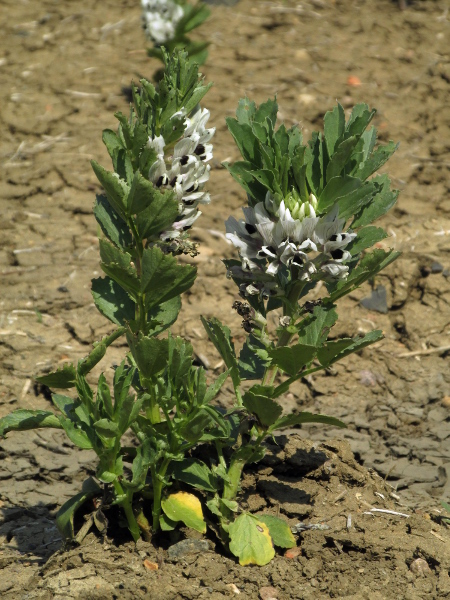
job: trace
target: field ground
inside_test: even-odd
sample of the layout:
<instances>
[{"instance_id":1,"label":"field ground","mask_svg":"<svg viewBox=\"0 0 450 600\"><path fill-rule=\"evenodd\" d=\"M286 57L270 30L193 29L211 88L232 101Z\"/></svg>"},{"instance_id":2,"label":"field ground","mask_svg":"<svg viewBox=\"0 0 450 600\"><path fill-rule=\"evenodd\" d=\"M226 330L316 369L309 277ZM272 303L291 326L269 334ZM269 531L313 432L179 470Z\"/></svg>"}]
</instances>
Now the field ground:
<instances>
[{"instance_id":1,"label":"field ground","mask_svg":"<svg viewBox=\"0 0 450 600\"><path fill-rule=\"evenodd\" d=\"M204 102L217 129L210 185L212 199L192 235L200 243L199 276L191 294L186 295L176 332L188 337L211 376L221 371L219 358L200 326L199 315L216 315L231 327L237 346L243 339L237 315L230 309L237 293L225 275L220 258L234 254L224 238L224 221L231 213L238 217L244 197L220 163L239 159L223 119L235 112L238 99L247 95L258 103L277 94L281 119L289 126L298 121L307 140L338 99L347 110L360 101L378 109L375 121L381 142L400 141L400 147L386 167L400 193L398 204L381 222L391 236L383 244L402 251L402 257L372 284L386 292L385 312L365 308L359 301L373 293L369 283L342 303L337 335L352 335L379 327L386 333L383 342L343 361L331 372L300 382L285 399L286 409L306 409L336 416L348 423L348 430L307 427L280 437L265 462L246 476L241 504L255 511L269 509L285 515L291 522L323 523L329 527L300 534L301 556L291 559L280 556L264 568L240 568L232 559L210 551L178 557L144 544L104 544L91 533L80 547L58 554L60 543L52 516L58 507L76 492L95 464L89 451L75 451L60 433L47 430L11 435L0 442L0 595L6 600L88 598L216 599L234 597L239 590L243 598L413 600L450 598L450 531L442 520L441 500L450 501L450 176L450 74L448 5L444 0L412 1L405 11L389 1L320 0L274 2L244 0L212 5L212 16L196 35L211 42L209 58L202 71L214 85ZM0 13L3 35L0 40L1 123L0 160L0 273L0 417L17 408L49 408L49 398L32 377L85 355L93 342L110 329L96 312L90 294L90 280L100 274L93 202L98 186L88 160L110 166L100 130L115 127L114 111L128 111L122 88L144 76L150 79L159 64L147 58L138 1L3 1ZM107 374L125 350L117 345L100 366ZM381 513L367 514L372 507L403 513L410 517ZM225 390L220 402L226 404L231 390ZM159 565L157 572L148 569L152 561Z\"/></svg>"}]
</instances>

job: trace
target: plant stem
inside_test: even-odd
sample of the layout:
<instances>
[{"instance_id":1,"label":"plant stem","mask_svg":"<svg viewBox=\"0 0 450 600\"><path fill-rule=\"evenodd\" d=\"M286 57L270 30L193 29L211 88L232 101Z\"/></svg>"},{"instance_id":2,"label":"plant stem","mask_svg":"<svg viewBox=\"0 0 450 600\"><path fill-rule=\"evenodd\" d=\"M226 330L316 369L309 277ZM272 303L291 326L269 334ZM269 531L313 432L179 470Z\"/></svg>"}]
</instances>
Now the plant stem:
<instances>
[{"instance_id":1,"label":"plant stem","mask_svg":"<svg viewBox=\"0 0 450 600\"><path fill-rule=\"evenodd\" d=\"M169 458L165 458L158 472L156 470L154 464L151 468L151 472L154 496L153 501L152 515L153 519L152 532L153 536L159 529L160 525L161 506L162 492L164 488L164 477L167 471L167 469L171 461Z\"/></svg>"},{"instance_id":2,"label":"plant stem","mask_svg":"<svg viewBox=\"0 0 450 600\"><path fill-rule=\"evenodd\" d=\"M223 453L223 448L221 443L217 440L215 440L215 444L217 453L219 460L220 466L226 470L226 462Z\"/></svg>"},{"instance_id":3,"label":"plant stem","mask_svg":"<svg viewBox=\"0 0 450 600\"><path fill-rule=\"evenodd\" d=\"M241 457L243 458L232 460L232 461L228 470L227 474L229 481L225 482L223 494L223 499L228 500L235 500L238 492L240 480L241 478L243 469L247 461L247 457Z\"/></svg>"},{"instance_id":4,"label":"plant stem","mask_svg":"<svg viewBox=\"0 0 450 600\"><path fill-rule=\"evenodd\" d=\"M298 308L298 302L302 289L304 286L303 282L297 281L293 286L286 298L287 302L283 306L283 316L287 316L291 318L297 316ZM272 386L278 372L278 367L274 365L266 370L261 384L267 386ZM294 334L290 333L286 328L279 335L277 343L277 347L283 347L288 346Z\"/></svg>"},{"instance_id":5,"label":"plant stem","mask_svg":"<svg viewBox=\"0 0 450 600\"><path fill-rule=\"evenodd\" d=\"M116 496L120 498L120 503L125 513L127 520L129 529L132 535L135 542L137 542L140 538L140 529L137 522L133 511L132 504L132 494L126 494L123 489L119 481L116 479L113 484L115 490Z\"/></svg>"},{"instance_id":6,"label":"plant stem","mask_svg":"<svg viewBox=\"0 0 450 600\"><path fill-rule=\"evenodd\" d=\"M250 462L255 454L259 449L268 432L263 431L251 446L242 447L237 450L231 460L230 466L227 473L227 481L225 481L222 498L225 500L235 500L238 492L243 470L246 464ZM232 511L228 509L222 509L222 513L227 521L231 520L233 515Z\"/></svg>"},{"instance_id":7,"label":"plant stem","mask_svg":"<svg viewBox=\"0 0 450 600\"><path fill-rule=\"evenodd\" d=\"M141 376L142 384L144 388L148 391L149 398L149 402L150 406L146 410L147 417L150 421L152 425L159 423L161 423L160 407L156 399L154 387L150 379Z\"/></svg>"}]
</instances>

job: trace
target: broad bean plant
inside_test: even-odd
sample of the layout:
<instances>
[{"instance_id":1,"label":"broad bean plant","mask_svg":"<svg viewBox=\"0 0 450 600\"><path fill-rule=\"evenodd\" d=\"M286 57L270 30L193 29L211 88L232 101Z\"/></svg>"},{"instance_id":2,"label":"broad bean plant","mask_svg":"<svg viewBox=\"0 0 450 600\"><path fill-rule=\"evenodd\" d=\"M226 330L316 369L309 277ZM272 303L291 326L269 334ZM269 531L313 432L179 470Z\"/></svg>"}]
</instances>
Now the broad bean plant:
<instances>
[{"instance_id":1,"label":"broad bean plant","mask_svg":"<svg viewBox=\"0 0 450 600\"><path fill-rule=\"evenodd\" d=\"M246 342L237 354L230 329L214 316L201 318L208 335L227 367L209 386L204 368L194 364L192 344L169 332L181 309L181 295L195 283L196 268L178 260L180 254L194 255L199 251L189 238L189 230L201 215L200 207L211 202L205 187L209 179L215 129L209 127L210 112L201 105L209 89L184 51L164 51L165 73L157 87L144 80L133 91L133 105L128 116L117 112L118 130L105 130L102 137L112 161L112 172L93 160L92 167L104 191L95 200L93 211L101 232L99 242L101 266L106 276L92 280L92 294L96 307L114 326L112 332L97 343L86 358L38 378L41 383L66 393L52 393L55 410L17 410L0 420L0 436L12 431L44 427L62 429L76 447L93 450L98 458L95 478L88 478L79 494L61 507L56 522L65 539L76 537L74 515L90 498L96 501L90 524L104 531L109 507L119 507L133 539L149 539L182 525L216 536L243 564L267 564L279 548L293 547L296 541L285 520L272 515L254 515L240 509L239 494L244 466L263 459L266 439L281 429L311 422L343 427L337 418L308 412L284 413L283 398L293 382L317 372L383 338L380 330L353 338L329 338L338 317L335 303L398 258L395 250L369 249L387 236L384 230L371 224L393 206L397 196L387 175L372 176L397 148L393 143L377 147L375 127L367 128L375 113L364 104L356 105L347 120L340 104L325 115L323 133L314 133L305 145L299 128L277 125L277 101L269 100L258 107L246 98L239 102L236 117L226 121L243 159L225 167L247 194L242 219L228 218L225 233L237 250L235 260L224 260L227 274L237 284L234 307L242 319ZM123 336L128 348L111 381L102 373L94 385L91 370L102 360L109 346ZM221 409L214 401L228 377L235 394L228 411Z\"/></svg>"},{"instance_id":2,"label":"broad bean plant","mask_svg":"<svg viewBox=\"0 0 450 600\"><path fill-rule=\"evenodd\" d=\"M189 54L190 58L194 58L198 64L202 64L206 61L208 54L207 48L210 42L196 42L191 40L188 34L203 23L210 15L210 11L206 4L199 1L193 4L186 0L141 0L142 14L142 25L148 40L152 45L147 51L148 55L164 61L163 46L167 51L172 52L176 49L183 49Z\"/></svg>"}]
</instances>

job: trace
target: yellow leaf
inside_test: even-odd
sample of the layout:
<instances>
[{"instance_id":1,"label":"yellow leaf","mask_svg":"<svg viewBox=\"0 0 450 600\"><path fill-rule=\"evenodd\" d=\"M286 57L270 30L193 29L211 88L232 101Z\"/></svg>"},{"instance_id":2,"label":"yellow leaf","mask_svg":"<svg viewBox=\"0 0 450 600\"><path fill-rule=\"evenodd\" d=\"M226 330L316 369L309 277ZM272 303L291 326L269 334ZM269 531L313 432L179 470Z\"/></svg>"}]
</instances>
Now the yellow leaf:
<instances>
[{"instance_id":1,"label":"yellow leaf","mask_svg":"<svg viewBox=\"0 0 450 600\"><path fill-rule=\"evenodd\" d=\"M162 501L162 508L166 516L173 521L182 521L186 525L202 533L206 533L206 524L203 517L202 507L200 501L195 495L182 491L170 495Z\"/></svg>"}]
</instances>

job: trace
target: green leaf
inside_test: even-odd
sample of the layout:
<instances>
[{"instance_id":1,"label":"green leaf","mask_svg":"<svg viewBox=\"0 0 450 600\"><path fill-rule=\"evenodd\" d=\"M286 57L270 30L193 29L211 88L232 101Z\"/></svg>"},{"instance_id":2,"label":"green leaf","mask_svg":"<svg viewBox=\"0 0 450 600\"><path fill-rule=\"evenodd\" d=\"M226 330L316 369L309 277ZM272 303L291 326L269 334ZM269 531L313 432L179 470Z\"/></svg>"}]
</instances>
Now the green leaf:
<instances>
[{"instance_id":1,"label":"green leaf","mask_svg":"<svg viewBox=\"0 0 450 600\"><path fill-rule=\"evenodd\" d=\"M96 472L96 476L101 482L106 483L111 483L118 479L123 473L123 465L122 456L111 457L110 452L111 451L107 451L100 459Z\"/></svg>"},{"instance_id":2,"label":"green leaf","mask_svg":"<svg viewBox=\"0 0 450 600\"><path fill-rule=\"evenodd\" d=\"M124 149L124 147L119 137L115 132L110 129L104 129L102 135L103 142L105 145L110 156L114 161L117 157L120 151Z\"/></svg>"},{"instance_id":3,"label":"green leaf","mask_svg":"<svg viewBox=\"0 0 450 600\"><path fill-rule=\"evenodd\" d=\"M280 347L271 349L267 352L272 360L272 364L279 366L285 372L292 376L296 375L296 374L313 360L317 352L316 346L303 344L298 344L290 347Z\"/></svg>"},{"instance_id":4,"label":"green leaf","mask_svg":"<svg viewBox=\"0 0 450 600\"><path fill-rule=\"evenodd\" d=\"M122 436L126 431L137 419L141 410L144 400L144 395L138 398L131 394L129 394L118 412L118 423L119 431Z\"/></svg>"},{"instance_id":5,"label":"green leaf","mask_svg":"<svg viewBox=\"0 0 450 600\"><path fill-rule=\"evenodd\" d=\"M183 422L178 430L178 434L187 441L193 444L200 440L203 436L207 428L214 424L214 421L210 412L204 407L203 407L193 415L189 415L189 421Z\"/></svg>"},{"instance_id":6,"label":"green leaf","mask_svg":"<svg viewBox=\"0 0 450 600\"><path fill-rule=\"evenodd\" d=\"M124 142L126 148L131 150L132 146L132 139L131 122L123 113L119 111L114 114L120 124L119 129L119 135L120 139Z\"/></svg>"},{"instance_id":7,"label":"green leaf","mask_svg":"<svg viewBox=\"0 0 450 600\"><path fill-rule=\"evenodd\" d=\"M334 153L337 142L343 134L345 130L345 115L343 107L338 103L336 107L333 110L326 113L324 119L324 136L330 158Z\"/></svg>"},{"instance_id":8,"label":"green leaf","mask_svg":"<svg viewBox=\"0 0 450 600\"><path fill-rule=\"evenodd\" d=\"M373 118L376 113L375 109L370 110L366 104L361 103L355 106L354 107L351 114L346 126L346 132L351 135L362 135L364 131L367 127Z\"/></svg>"},{"instance_id":9,"label":"green leaf","mask_svg":"<svg viewBox=\"0 0 450 600\"><path fill-rule=\"evenodd\" d=\"M96 306L100 313L114 323L118 325L124 325L135 318L135 311L136 303L123 288L110 277L92 279L92 295Z\"/></svg>"},{"instance_id":10,"label":"green leaf","mask_svg":"<svg viewBox=\"0 0 450 600\"><path fill-rule=\"evenodd\" d=\"M215 497L207 501L206 504L207 508L211 511L211 513L220 518L222 517L222 513L219 507L220 505L220 500L218 496L216 495Z\"/></svg>"},{"instance_id":11,"label":"green leaf","mask_svg":"<svg viewBox=\"0 0 450 600\"><path fill-rule=\"evenodd\" d=\"M168 377L171 381L176 389L183 388L189 376L192 366L193 349L191 344L179 337L174 337L169 334L168 341L169 345L168 354Z\"/></svg>"},{"instance_id":12,"label":"green leaf","mask_svg":"<svg viewBox=\"0 0 450 600\"><path fill-rule=\"evenodd\" d=\"M264 124L267 118L269 120L272 126L272 129L274 129L276 123L278 110L278 105L275 98L274 100L269 99L265 102L260 104L253 116L253 120L258 123Z\"/></svg>"},{"instance_id":13,"label":"green leaf","mask_svg":"<svg viewBox=\"0 0 450 600\"><path fill-rule=\"evenodd\" d=\"M326 176L327 181L329 181L333 178L339 176L348 162L360 138L356 136L352 136L345 139L341 142L338 145L335 149L334 153L331 157L327 167Z\"/></svg>"},{"instance_id":14,"label":"green leaf","mask_svg":"<svg viewBox=\"0 0 450 600\"><path fill-rule=\"evenodd\" d=\"M350 338L327 342L323 347L319 349L317 357L322 366L326 367L352 353L360 351L365 347L383 339L383 334L381 330L375 330L368 333L361 338L355 339Z\"/></svg>"},{"instance_id":15,"label":"green leaf","mask_svg":"<svg viewBox=\"0 0 450 600\"><path fill-rule=\"evenodd\" d=\"M318 199L323 191L324 183L325 167L323 157L323 144L322 135L313 131L311 140L309 142L305 152L305 158L307 166L306 174L308 182L312 191Z\"/></svg>"},{"instance_id":16,"label":"green leaf","mask_svg":"<svg viewBox=\"0 0 450 600\"><path fill-rule=\"evenodd\" d=\"M176 522L181 521L187 526L201 533L206 533L206 523L204 520L201 504L198 498L192 494L185 492L178 492L170 495L161 502L162 509L168 518Z\"/></svg>"},{"instance_id":17,"label":"green leaf","mask_svg":"<svg viewBox=\"0 0 450 600\"><path fill-rule=\"evenodd\" d=\"M103 373L99 377L97 389L96 408L98 416L106 413L108 417L112 418L113 414L113 408L110 390L105 377Z\"/></svg>"},{"instance_id":18,"label":"green leaf","mask_svg":"<svg viewBox=\"0 0 450 600\"><path fill-rule=\"evenodd\" d=\"M275 546L283 548L291 548L296 546L296 541L290 528L285 521L273 515L260 514L255 516L257 516L258 520L266 524L269 530L270 535Z\"/></svg>"},{"instance_id":19,"label":"green leaf","mask_svg":"<svg viewBox=\"0 0 450 600\"><path fill-rule=\"evenodd\" d=\"M102 418L94 423L94 427L98 434L99 434L106 438L117 438L120 434L118 424L106 418Z\"/></svg>"},{"instance_id":20,"label":"green leaf","mask_svg":"<svg viewBox=\"0 0 450 600\"><path fill-rule=\"evenodd\" d=\"M62 427L59 418L53 413L49 411L39 410L32 410L18 409L0 419L0 437L4 436L11 431L22 431L40 428L54 428L61 429Z\"/></svg>"},{"instance_id":21,"label":"green leaf","mask_svg":"<svg viewBox=\"0 0 450 600\"><path fill-rule=\"evenodd\" d=\"M191 287L196 277L196 269L189 265L179 265L174 257L170 255L165 255L157 246L143 250L142 267L141 290L145 295L145 305L148 310L181 294Z\"/></svg>"},{"instance_id":22,"label":"green leaf","mask_svg":"<svg viewBox=\"0 0 450 600\"><path fill-rule=\"evenodd\" d=\"M303 412L296 414L290 414L280 418L271 428L271 432L285 427L291 427L295 425L309 423L320 423L343 428L347 427L345 424L336 418L329 416L318 414L314 414L307 412Z\"/></svg>"},{"instance_id":23,"label":"green leaf","mask_svg":"<svg viewBox=\"0 0 450 600\"><path fill-rule=\"evenodd\" d=\"M267 350L264 344L258 339L252 335L247 337L239 356L239 361L238 365L240 378L244 380L261 380L269 363Z\"/></svg>"},{"instance_id":24,"label":"green leaf","mask_svg":"<svg viewBox=\"0 0 450 600\"><path fill-rule=\"evenodd\" d=\"M273 387L266 388L267 390L267 395L263 394L265 390L264 386L255 386L243 394L243 404L247 409L251 413L257 417L262 426L269 427L279 418L282 413L282 407L274 400L270 398L270 395L273 391Z\"/></svg>"},{"instance_id":25,"label":"green leaf","mask_svg":"<svg viewBox=\"0 0 450 600\"><path fill-rule=\"evenodd\" d=\"M178 202L176 196L173 191L166 191L163 193L152 186L151 195L148 196L147 207L142 210L137 216L135 220L138 232L141 239L158 239L161 233L172 226L178 216Z\"/></svg>"},{"instance_id":26,"label":"green leaf","mask_svg":"<svg viewBox=\"0 0 450 600\"><path fill-rule=\"evenodd\" d=\"M113 418L115 421L119 421L123 406L127 404L130 388L136 372L136 367L131 367L123 360L120 365L116 367L114 374L113 389L114 387L114 411Z\"/></svg>"},{"instance_id":27,"label":"green leaf","mask_svg":"<svg viewBox=\"0 0 450 600\"><path fill-rule=\"evenodd\" d=\"M225 506L225 507L233 512L238 512L239 510L239 506L238 502L233 500L229 500L225 498L219 498L219 504Z\"/></svg>"},{"instance_id":28,"label":"green leaf","mask_svg":"<svg viewBox=\"0 0 450 600\"><path fill-rule=\"evenodd\" d=\"M269 563L275 555L271 537L269 533L268 526L256 517L247 513L243 513L237 517L235 521L229 525L228 531L230 538L229 548L232 553L239 558L239 563L243 566L254 564L261 566Z\"/></svg>"},{"instance_id":29,"label":"green leaf","mask_svg":"<svg viewBox=\"0 0 450 600\"><path fill-rule=\"evenodd\" d=\"M140 172L136 170L129 193L127 203L128 215L138 214L148 207L152 202L152 197L155 191L153 183L144 178Z\"/></svg>"},{"instance_id":30,"label":"green leaf","mask_svg":"<svg viewBox=\"0 0 450 600\"><path fill-rule=\"evenodd\" d=\"M252 171L254 167L251 163L244 161L238 161L231 165L228 163L224 162L223 165L228 171L239 185L241 185L246 192L255 200L266 194L266 187L253 177Z\"/></svg>"},{"instance_id":31,"label":"green leaf","mask_svg":"<svg viewBox=\"0 0 450 600\"><path fill-rule=\"evenodd\" d=\"M112 207L105 195L97 195L93 210L95 217L101 228L104 235L119 248L124 249L132 245L133 239L129 227Z\"/></svg>"},{"instance_id":32,"label":"green leaf","mask_svg":"<svg viewBox=\"0 0 450 600\"><path fill-rule=\"evenodd\" d=\"M209 404L217 395L228 377L229 373L230 374L228 370L219 375L215 381L211 383L206 392L202 400L202 404Z\"/></svg>"},{"instance_id":33,"label":"green leaf","mask_svg":"<svg viewBox=\"0 0 450 600\"><path fill-rule=\"evenodd\" d=\"M170 327L176 320L181 308L181 298L177 296L154 307L148 312L147 317L149 325L149 329L147 333L150 336L156 336Z\"/></svg>"},{"instance_id":34,"label":"green leaf","mask_svg":"<svg viewBox=\"0 0 450 600\"><path fill-rule=\"evenodd\" d=\"M336 357L348 347L353 344L353 338L344 338L340 339L326 342L322 347L318 349L317 356L319 361L322 366L326 367L336 361Z\"/></svg>"},{"instance_id":35,"label":"green leaf","mask_svg":"<svg viewBox=\"0 0 450 600\"><path fill-rule=\"evenodd\" d=\"M127 199L129 187L125 181L119 178L119 176L115 173L110 172L105 169L95 161L91 161L92 167L99 181L105 190L108 200L114 209L122 218L125 222Z\"/></svg>"},{"instance_id":36,"label":"green leaf","mask_svg":"<svg viewBox=\"0 0 450 600\"><path fill-rule=\"evenodd\" d=\"M231 379L235 388L239 387L240 379L238 365L235 352L234 345L231 339L231 333L228 327L222 324L218 319L214 318L206 319L201 315L201 320L209 338L215 346L230 372Z\"/></svg>"},{"instance_id":37,"label":"green leaf","mask_svg":"<svg viewBox=\"0 0 450 600\"><path fill-rule=\"evenodd\" d=\"M245 123L250 124L254 120L254 116L256 111L256 104L252 101L245 97L244 99L240 99L238 103L238 107L236 113L237 119L239 123Z\"/></svg>"},{"instance_id":38,"label":"green leaf","mask_svg":"<svg viewBox=\"0 0 450 600\"><path fill-rule=\"evenodd\" d=\"M54 393L52 396L52 401L61 413L67 417L72 418L74 414L75 405L75 401L71 398L62 394L58 394Z\"/></svg>"},{"instance_id":39,"label":"green leaf","mask_svg":"<svg viewBox=\"0 0 450 600\"><path fill-rule=\"evenodd\" d=\"M325 212L341 198L360 188L363 182L360 179L347 175L334 177L328 181L325 187L319 197L318 202L318 212L321 214Z\"/></svg>"},{"instance_id":40,"label":"green leaf","mask_svg":"<svg viewBox=\"0 0 450 600\"><path fill-rule=\"evenodd\" d=\"M370 205L377 191L377 186L371 180L370 182L366 182L357 189L342 197L336 202L339 207L339 218L347 219L354 216L363 207Z\"/></svg>"},{"instance_id":41,"label":"green leaf","mask_svg":"<svg viewBox=\"0 0 450 600\"><path fill-rule=\"evenodd\" d=\"M274 173L267 169L261 169L259 170L255 170L251 171L251 175L267 190L273 192L277 191L277 185L275 181ZM280 189L278 185L278 190Z\"/></svg>"},{"instance_id":42,"label":"green leaf","mask_svg":"<svg viewBox=\"0 0 450 600\"><path fill-rule=\"evenodd\" d=\"M387 175L382 175L373 178L370 182L378 186L378 190L369 204L362 207L352 223L352 228L357 228L369 224L389 211L396 203L399 191L390 189L390 181Z\"/></svg>"},{"instance_id":43,"label":"green leaf","mask_svg":"<svg viewBox=\"0 0 450 600\"><path fill-rule=\"evenodd\" d=\"M237 145L244 159L257 167L261 167L261 157L258 140L252 130L251 126L245 123L239 123L234 118L228 117L226 120L227 126Z\"/></svg>"},{"instance_id":44,"label":"green leaf","mask_svg":"<svg viewBox=\"0 0 450 600\"><path fill-rule=\"evenodd\" d=\"M82 483L82 492L74 496L63 505L58 511L56 515L56 525L62 537L66 540L72 540L74 536L74 517L77 510L88 500L102 493L101 489L92 477L90 477Z\"/></svg>"},{"instance_id":45,"label":"green leaf","mask_svg":"<svg viewBox=\"0 0 450 600\"><path fill-rule=\"evenodd\" d=\"M303 345L319 347L323 344L327 337L329 331L337 321L338 317L335 307L331 302L325 302L320 305L315 307L312 314L308 314L298 325L298 342Z\"/></svg>"},{"instance_id":46,"label":"green leaf","mask_svg":"<svg viewBox=\"0 0 450 600\"><path fill-rule=\"evenodd\" d=\"M217 488L216 480L212 472L205 463L197 459L187 458L181 461L174 462L171 471L172 476L175 481L181 481L198 489L213 492L215 492Z\"/></svg>"},{"instance_id":47,"label":"green leaf","mask_svg":"<svg viewBox=\"0 0 450 600\"><path fill-rule=\"evenodd\" d=\"M59 420L68 437L75 445L81 449L93 449L94 446L91 440L93 436L91 432L88 432L92 435L90 435L83 429L81 427L83 424L80 422L75 422L68 418L61 416L60 415ZM72 418L75 420L75 413ZM88 427L85 425L84 423L84 427Z\"/></svg>"},{"instance_id":48,"label":"green leaf","mask_svg":"<svg viewBox=\"0 0 450 600\"><path fill-rule=\"evenodd\" d=\"M76 370L73 364L66 364L61 368L54 372L41 376L35 378L40 383L49 387L50 388L61 388L67 389L71 388L75 386L76 378Z\"/></svg>"},{"instance_id":49,"label":"green leaf","mask_svg":"<svg viewBox=\"0 0 450 600\"><path fill-rule=\"evenodd\" d=\"M383 146L379 146L365 161L360 163L359 168L354 173L355 176L363 180L367 179L371 175L377 171L392 155L397 150L399 143L395 144L392 140L389 143Z\"/></svg>"},{"instance_id":50,"label":"green leaf","mask_svg":"<svg viewBox=\"0 0 450 600\"><path fill-rule=\"evenodd\" d=\"M364 250L370 247L389 236L382 228L378 228L373 226L368 226L359 230L355 239L347 245L346 249L350 252L352 256L358 255L360 253Z\"/></svg>"},{"instance_id":51,"label":"green leaf","mask_svg":"<svg viewBox=\"0 0 450 600\"><path fill-rule=\"evenodd\" d=\"M166 367L168 356L168 343L167 339L160 339L153 337L144 336L140 333L137 339L129 333L127 338L133 355L141 375L146 378L149 379L161 372Z\"/></svg>"},{"instance_id":52,"label":"green leaf","mask_svg":"<svg viewBox=\"0 0 450 600\"><path fill-rule=\"evenodd\" d=\"M156 454L151 445L152 441L147 437L137 448L135 457L132 464L132 479L130 483L127 487L130 487L136 491L140 490L145 484L149 466L156 461Z\"/></svg>"},{"instance_id":53,"label":"green leaf","mask_svg":"<svg viewBox=\"0 0 450 600\"><path fill-rule=\"evenodd\" d=\"M131 264L131 259L130 255L122 251L106 240L100 239L99 241L101 262L101 266L104 272L118 283L122 287L132 295L137 295L139 291L139 281L136 270Z\"/></svg>"},{"instance_id":54,"label":"green leaf","mask_svg":"<svg viewBox=\"0 0 450 600\"><path fill-rule=\"evenodd\" d=\"M163 513L162 513L159 518L160 526L162 531L172 531L176 528L177 522L170 519Z\"/></svg>"}]
</instances>

